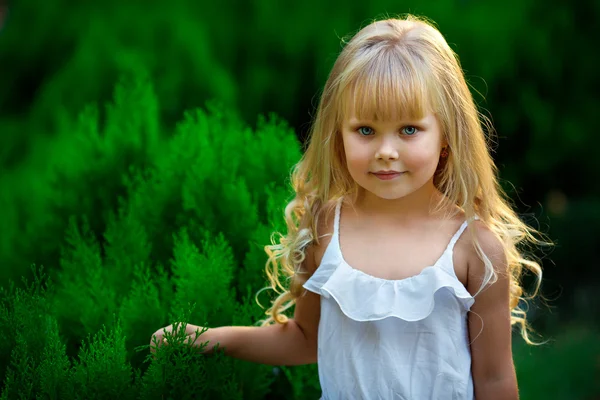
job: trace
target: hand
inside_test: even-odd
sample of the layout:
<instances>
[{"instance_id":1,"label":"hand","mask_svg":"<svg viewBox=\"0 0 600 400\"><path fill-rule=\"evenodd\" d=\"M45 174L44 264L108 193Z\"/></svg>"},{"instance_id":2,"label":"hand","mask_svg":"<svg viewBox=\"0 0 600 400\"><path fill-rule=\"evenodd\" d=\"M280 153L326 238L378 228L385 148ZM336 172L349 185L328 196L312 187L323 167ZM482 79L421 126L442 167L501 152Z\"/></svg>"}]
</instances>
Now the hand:
<instances>
[{"instance_id":1,"label":"hand","mask_svg":"<svg viewBox=\"0 0 600 400\"><path fill-rule=\"evenodd\" d=\"M150 345L150 349L151 353L156 353L156 346L160 347L164 345L168 345L167 336L166 332L168 332L171 336L175 336L174 329L181 330L180 326L184 323L178 322L165 327L158 330L152 335ZM196 332L200 333L205 329L200 326L193 325L188 323L185 328L185 332L187 336L185 343L188 344L192 344L196 338Z\"/></svg>"}]
</instances>

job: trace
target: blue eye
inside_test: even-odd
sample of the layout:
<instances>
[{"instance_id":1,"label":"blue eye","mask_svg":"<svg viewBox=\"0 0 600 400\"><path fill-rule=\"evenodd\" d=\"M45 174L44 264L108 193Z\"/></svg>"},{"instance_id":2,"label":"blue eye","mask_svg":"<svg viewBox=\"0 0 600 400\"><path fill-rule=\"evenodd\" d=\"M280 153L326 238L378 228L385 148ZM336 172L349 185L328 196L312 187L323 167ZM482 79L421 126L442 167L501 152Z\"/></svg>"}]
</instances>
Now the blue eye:
<instances>
[{"instance_id":1,"label":"blue eye","mask_svg":"<svg viewBox=\"0 0 600 400\"><path fill-rule=\"evenodd\" d=\"M407 126L402 129L405 134L409 136L411 136L417 133L418 129L416 127L412 126Z\"/></svg>"},{"instance_id":2,"label":"blue eye","mask_svg":"<svg viewBox=\"0 0 600 400\"><path fill-rule=\"evenodd\" d=\"M362 127L360 127L356 130L363 136L368 136L372 134L372 130L373 132L372 128L364 126ZM366 129L371 131L371 133L366 133L362 130L365 129Z\"/></svg>"},{"instance_id":3,"label":"blue eye","mask_svg":"<svg viewBox=\"0 0 600 400\"><path fill-rule=\"evenodd\" d=\"M362 126L357 129L357 132L362 136L371 136L374 134L374 130L371 128L367 126ZM405 126L402 130L403 134L407 136L412 136L416 134L419 130L419 129L414 126Z\"/></svg>"}]
</instances>

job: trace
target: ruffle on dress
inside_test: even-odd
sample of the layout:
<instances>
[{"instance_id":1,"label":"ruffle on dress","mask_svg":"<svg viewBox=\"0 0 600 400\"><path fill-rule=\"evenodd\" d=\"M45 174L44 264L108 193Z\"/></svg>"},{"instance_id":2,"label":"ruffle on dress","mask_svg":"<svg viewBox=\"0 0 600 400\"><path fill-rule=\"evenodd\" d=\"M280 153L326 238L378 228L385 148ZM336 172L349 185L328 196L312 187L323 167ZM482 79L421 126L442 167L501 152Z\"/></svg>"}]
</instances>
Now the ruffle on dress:
<instances>
[{"instance_id":1,"label":"ruffle on dress","mask_svg":"<svg viewBox=\"0 0 600 400\"><path fill-rule=\"evenodd\" d=\"M305 284L304 288L327 298L333 298L347 317L356 321L374 321L392 317L399 318L406 321L417 321L427 318L433 311L435 307L436 295L439 291L446 290L452 293L467 312L474 303L474 299L461 282L438 265L430 266L421 271L418 275L399 280L390 280L374 277L350 266L343 260L337 260L327 257L327 262L322 263Z\"/></svg>"}]
</instances>

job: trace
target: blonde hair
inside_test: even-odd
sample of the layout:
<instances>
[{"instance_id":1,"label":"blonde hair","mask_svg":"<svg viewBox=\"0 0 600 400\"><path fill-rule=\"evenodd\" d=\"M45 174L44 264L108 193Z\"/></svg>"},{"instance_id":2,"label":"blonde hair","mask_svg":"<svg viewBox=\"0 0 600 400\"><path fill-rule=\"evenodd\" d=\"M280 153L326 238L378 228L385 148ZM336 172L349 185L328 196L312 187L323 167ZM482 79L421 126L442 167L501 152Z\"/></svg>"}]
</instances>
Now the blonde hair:
<instances>
[{"instance_id":1,"label":"blonde hair","mask_svg":"<svg viewBox=\"0 0 600 400\"><path fill-rule=\"evenodd\" d=\"M492 132L491 122L477 110L457 57L433 23L423 18L408 15L404 18L376 21L362 29L344 46L332 69L325 85L311 129L309 146L294 168L290 179L296 196L285 208L286 236L274 233L270 245L264 247L268 257L266 272L272 289L278 294L261 325L284 323L288 320L283 313L295 304L295 299L302 294L307 272L302 269L306 248L313 242L318 244L317 229L319 217L330 213L338 200L345 195L355 199L359 189L347 170L340 129L343 121L351 110L359 119L396 120L404 118L421 119L431 109L436 114L449 147L449 156L438 166L433 182L448 203L457 205L469 220L476 216L495 234L504 247L510 276L510 296L511 324L518 324L524 340L531 344L525 310L519 304L533 298L539 291L542 274L541 266L533 260L524 258L517 247L528 243L536 245L548 243L537 238L540 233L522 222L512 208L497 179L497 170L491 157L483 127ZM468 224L477 252L485 263L486 273L481 288L497 279L492 265L475 237L473 224ZM525 296L521 282L524 267L536 276L535 290L531 296ZM279 279L282 274L288 282L284 285ZM276 234L280 236L278 244L274 238Z\"/></svg>"}]
</instances>

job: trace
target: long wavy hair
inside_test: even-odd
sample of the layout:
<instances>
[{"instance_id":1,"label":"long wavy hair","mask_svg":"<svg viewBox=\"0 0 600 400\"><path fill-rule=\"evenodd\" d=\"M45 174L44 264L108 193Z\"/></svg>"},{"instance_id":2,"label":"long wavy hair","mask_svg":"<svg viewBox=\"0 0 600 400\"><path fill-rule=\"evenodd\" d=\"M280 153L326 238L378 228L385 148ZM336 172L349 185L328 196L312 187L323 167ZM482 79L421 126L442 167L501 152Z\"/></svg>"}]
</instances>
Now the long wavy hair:
<instances>
[{"instance_id":1,"label":"long wavy hair","mask_svg":"<svg viewBox=\"0 0 600 400\"><path fill-rule=\"evenodd\" d=\"M542 276L541 265L532 258L525 258L520 249L527 245L548 244L540 233L520 220L498 182L496 167L490 154L490 139L493 129L489 119L478 111L464 76L457 56L432 22L424 18L408 15L402 18L375 21L362 29L348 41L335 62L323 90L311 128L308 146L300 161L292 169L291 181L295 196L285 209L286 235L276 232L271 237L271 245L264 246L268 257L266 271L270 284L267 288L275 290L277 295L261 324L285 323L287 318L284 312L294 305L296 300L303 292L308 273L302 267L307 246L319 242L317 231L319 217L329 214L342 196L356 200L359 188L347 170L341 132L342 123L351 111L358 119L395 120L404 118L421 119L432 109L439 121L449 147L449 156L441 161L434 177L434 185L443 194L444 202L458 206L468 220L476 216L499 238L505 250L510 278L510 296L511 324L518 324L526 343L534 344L529 337L530 328L526 320L526 312L521 306L538 294ZM478 254L484 260L486 271L482 287L497 280L492 264L482 250L470 222L469 227ZM521 281L524 269L531 271L537 280L533 293L526 297ZM443 204L439 203L435 209L441 209Z\"/></svg>"}]
</instances>

